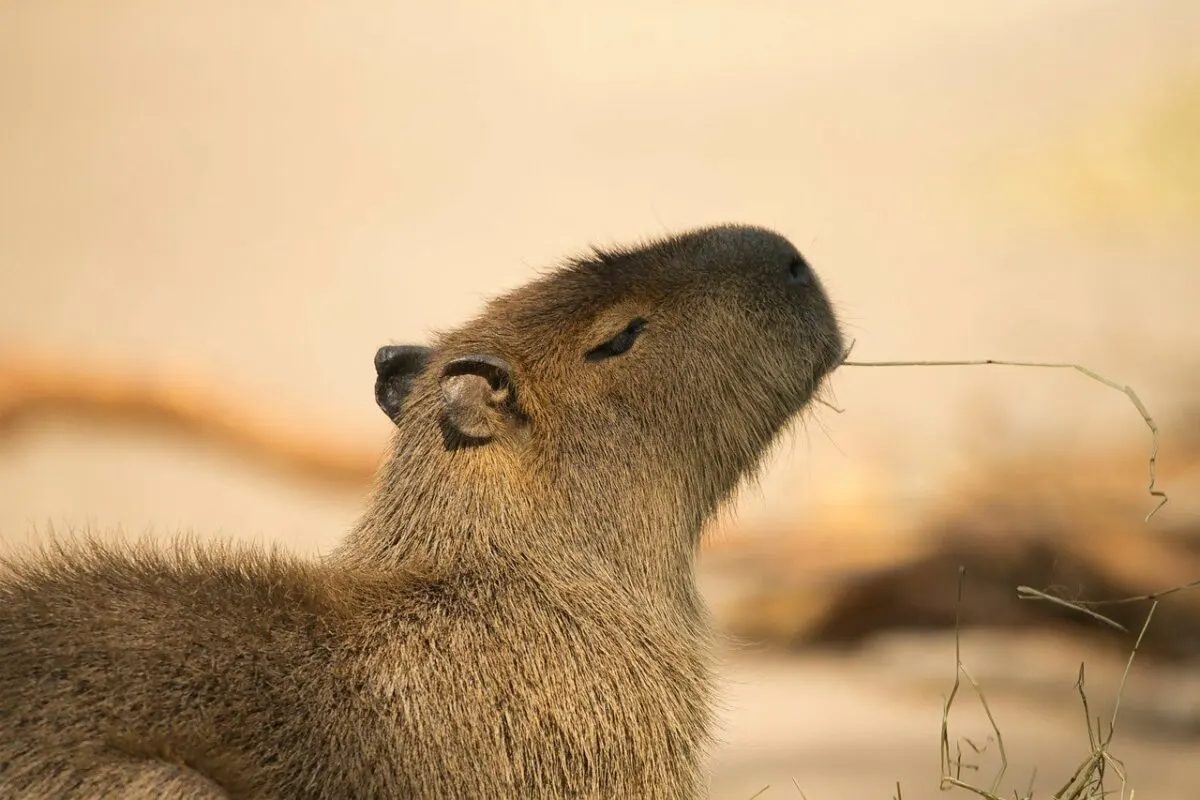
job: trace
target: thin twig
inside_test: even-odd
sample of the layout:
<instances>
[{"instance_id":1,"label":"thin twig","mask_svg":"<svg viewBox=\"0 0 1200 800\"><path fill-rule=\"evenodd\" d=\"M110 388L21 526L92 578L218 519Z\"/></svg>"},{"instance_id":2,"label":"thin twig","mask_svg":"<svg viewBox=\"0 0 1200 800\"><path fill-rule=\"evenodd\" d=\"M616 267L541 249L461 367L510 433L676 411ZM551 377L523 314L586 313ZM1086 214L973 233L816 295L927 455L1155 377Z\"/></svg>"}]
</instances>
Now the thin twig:
<instances>
[{"instance_id":1,"label":"thin twig","mask_svg":"<svg viewBox=\"0 0 1200 800\"><path fill-rule=\"evenodd\" d=\"M1111 719L1108 736L1104 741L1104 749L1106 750L1111 741L1114 734L1118 715L1126 683L1133 664L1155 611L1160 601L1155 600L1151 607L1128 659L1119 685Z\"/></svg>"},{"instance_id":2,"label":"thin twig","mask_svg":"<svg viewBox=\"0 0 1200 800\"><path fill-rule=\"evenodd\" d=\"M1098 742L1098 729L1094 733L1091 723L1091 717L1088 698L1085 689L1085 663L1081 662L1077 680L1076 687L1081 699L1082 708L1084 715L1085 726L1087 730L1089 741L1089 745L1094 753Z\"/></svg>"},{"instance_id":3,"label":"thin twig","mask_svg":"<svg viewBox=\"0 0 1200 800\"><path fill-rule=\"evenodd\" d=\"M1011 361L991 359L978 360L918 361L855 361L843 360L840 366L869 367L917 367L940 366L960 367L969 366L1005 366L1075 370L1090 378L1126 395L1142 417L1152 435L1152 446L1148 461L1149 478L1147 488L1148 493L1158 501L1146 516L1146 521L1153 517L1168 501L1167 494L1156 487L1156 473L1159 444L1159 430L1154 420L1135 391L1127 385L1123 385L1079 364L1069 363ZM847 358L853 346L853 342L844 354Z\"/></svg>"},{"instance_id":4,"label":"thin twig","mask_svg":"<svg viewBox=\"0 0 1200 800\"><path fill-rule=\"evenodd\" d=\"M969 791L986 800L1002 800L996 793L1007 769L1008 762L1001 732L997 724L981 687L966 668L961 657L961 611L965 568L960 565L955 625L955 680L944 705L941 731L942 773L940 784L943 790L953 787ZM1001 764L990 789L983 789L961 780L963 766L960 740L956 757L951 760L950 753L948 727L949 713L964 676L979 698L993 730L998 747ZM967 744L978 753L981 749L968 739Z\"/></svg>"},{"instance_id":5,"label":"thin twig","mask_svg":"<svg viewBox=\"0 0 1200 800\"><path fill-rule=\"evenodd\" d=\"M1126 604L1141 602L1156 602L1161 599L1175 593L1200 587L1200 578L1187 583L1149 594L1107 600L1085 601L1078 601L1077 607L1085 606L1089 607Z\"/></svg>"},{"instance_id":6,"label":"thin twig","mask_svg":"<svg viewBox=\"0 0 1200 800\"><path fill-rule=\"evenodd\" d=\"M1126 628L1108 617L1084 607L1080 603L1055 596L1028 586L1017 586L1017 594L1020 599L1035 600L1043 600L1087 615L1122 632L1129 632Z\"/></svg>"}]
</instances>

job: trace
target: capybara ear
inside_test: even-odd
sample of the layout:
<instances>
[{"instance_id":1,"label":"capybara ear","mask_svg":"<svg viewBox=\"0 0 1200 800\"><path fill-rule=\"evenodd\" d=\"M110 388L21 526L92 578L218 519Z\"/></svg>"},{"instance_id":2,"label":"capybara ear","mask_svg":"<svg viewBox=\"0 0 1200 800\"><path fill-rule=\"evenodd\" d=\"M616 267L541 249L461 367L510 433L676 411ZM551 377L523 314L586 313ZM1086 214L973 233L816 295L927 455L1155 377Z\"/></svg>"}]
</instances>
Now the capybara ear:
<instances>
[{"instance_id":1,"label":"capybara ear","mask_svg":"<svg viewBox=\"0 0 1200 800\"><path fill-rule=\"evenodd\" d=\"M513 418L515 407L512 369L508 362L498 357L480 354L472 354L449 361L442 370L440 383L447 421L457 432L471 439L488 439L497 435Z\"/></svg>"},{"instance_id":2,"label":"capybara ear","mask_svg":"<svg viewBox=\"0 0 1200 800\"><path fill-rule=\"evenodd\" d=\"M404 401L411 389L415 379L426 366L431 352L430 348L413 345L391 345L378 348L374 361L377 377L375 385L375 398L378 405L393 422L397 421L402 410Z\"/></svg>"}]
</instances>

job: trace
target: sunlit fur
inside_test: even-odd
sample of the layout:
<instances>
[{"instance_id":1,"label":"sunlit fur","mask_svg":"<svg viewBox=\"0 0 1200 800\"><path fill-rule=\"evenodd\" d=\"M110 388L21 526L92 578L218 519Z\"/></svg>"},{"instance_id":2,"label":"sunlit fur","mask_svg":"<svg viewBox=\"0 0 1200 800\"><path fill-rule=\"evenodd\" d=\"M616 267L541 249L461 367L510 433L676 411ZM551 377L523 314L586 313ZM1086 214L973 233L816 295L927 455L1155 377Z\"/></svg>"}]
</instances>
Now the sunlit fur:
<instances>
[{"instance_id":1,"label":"sunlit fur","mask_svg":"<svg viewBox=\"0 0 1200 800\"><path fill-rule=\"evenodd\" d=\"M402 407L391 451L361 519L334 554L314 562L260 549L177 544L173 547L76 545L46 549L16 562L0 581L0 797L697 798L707 793L703 770L713 700L707 617L695 587L693 563L703 525L757 466L782 428L800 412L842 353L837 323L818 282L788 283L792 245L765 230L723 226L573 261L488 304L478 318L437 338ZM438 380L441 365L469 354L488 354L511 363L518 412L488 440L468 447L447 437ZM583 356L639 316L648 322L628 353L595 362Z\"/></svg>"}]
</instances>

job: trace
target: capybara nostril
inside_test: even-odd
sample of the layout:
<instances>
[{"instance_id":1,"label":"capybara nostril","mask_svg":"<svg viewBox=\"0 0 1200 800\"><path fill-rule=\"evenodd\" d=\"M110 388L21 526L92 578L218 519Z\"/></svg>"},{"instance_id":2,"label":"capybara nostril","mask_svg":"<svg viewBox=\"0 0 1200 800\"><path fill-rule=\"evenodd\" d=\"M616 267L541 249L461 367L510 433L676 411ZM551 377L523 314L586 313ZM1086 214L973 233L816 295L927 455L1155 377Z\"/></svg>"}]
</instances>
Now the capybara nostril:
<instances>
[{"instance_id":1,"label":"capybara nostril","mask_svg":"<svg viewBox=\"0 0 1200 800\"><path fill-rule=\"evenodd\" d=\"M797 254L790 259L788 267L789 278L792 283L800 285L807 285L812 282L813 274L809 264L801 255Z\"/></svg>"}]
</instances>

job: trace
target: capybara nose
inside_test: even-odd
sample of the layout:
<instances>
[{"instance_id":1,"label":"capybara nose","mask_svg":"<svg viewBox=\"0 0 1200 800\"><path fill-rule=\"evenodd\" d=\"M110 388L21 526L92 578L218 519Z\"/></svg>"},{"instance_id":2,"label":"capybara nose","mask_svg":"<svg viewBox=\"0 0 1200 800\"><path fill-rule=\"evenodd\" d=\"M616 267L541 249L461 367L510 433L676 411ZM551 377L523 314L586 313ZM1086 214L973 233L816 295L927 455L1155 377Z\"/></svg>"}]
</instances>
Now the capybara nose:
<instances>
[{"instance_id":1,"label":"capybara nose","mask_svg":"<svg viewBox=\"0 0 1200 800\"><path fill-rule=\"evenodd\" d=\"M381 376L387 371L389 366L394 359L404 351L405 347L394 345L389 345L378 348L374 358L374 364L377 375Z\"/></svg>"},{"instance_id":2,"label":"capybara nose","mask_svg":"<svg viewBox=\"0 0 1200 800\"><path fill-rule=\"evenodd\" d=\"M792 286L803 287L815 284L815 275L810 265L789 240L776 232L761 227L741 225L728 225L710 229L707 233L709 248L725 260L726 265L737 264L755 274L761 280L767 280L775 286L780 279Z\"/></svg>"}]
</instances>

